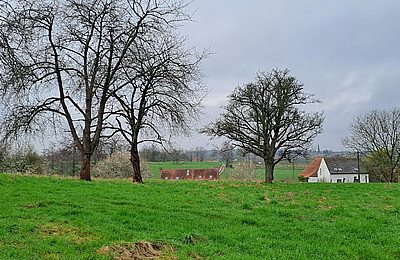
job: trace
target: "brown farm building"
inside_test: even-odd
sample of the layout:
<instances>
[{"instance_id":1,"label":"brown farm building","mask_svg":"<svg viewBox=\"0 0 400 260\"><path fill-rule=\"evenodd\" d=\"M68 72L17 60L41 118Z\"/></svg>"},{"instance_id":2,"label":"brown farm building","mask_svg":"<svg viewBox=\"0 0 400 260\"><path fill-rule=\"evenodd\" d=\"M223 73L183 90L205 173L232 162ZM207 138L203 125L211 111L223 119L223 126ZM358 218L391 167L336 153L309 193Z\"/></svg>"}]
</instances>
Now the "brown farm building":
<instances>
[{"instance_id":1,"label":"brown farm building","mask_svg":"<svg viewBox=\"0 0 400 260\"><path fill-rule=\"evenodd\" d=\"M221 172L221 168L211 168L209 169L182 169L166 170L162 170L160 171L160 175L161 179L168 180L218 180Z\"/></svg>"}]
</instances>

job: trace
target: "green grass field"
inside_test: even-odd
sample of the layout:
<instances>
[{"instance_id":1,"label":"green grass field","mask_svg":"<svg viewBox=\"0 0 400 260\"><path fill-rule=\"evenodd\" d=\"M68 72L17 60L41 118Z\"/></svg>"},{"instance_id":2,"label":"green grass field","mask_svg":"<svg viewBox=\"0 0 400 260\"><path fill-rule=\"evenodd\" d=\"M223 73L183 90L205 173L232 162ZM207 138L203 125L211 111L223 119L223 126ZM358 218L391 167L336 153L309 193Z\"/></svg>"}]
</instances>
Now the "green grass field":
<instances>
[{"instance_id":1,"label":"green grass field","mask_svg":"<svg viewBox=\"0 0 400 260\"><path fill-rule=\"evenodd\" d=\"M161 243L174 250L167 250L166 255L180 259L393 259L400 259L400 184L332 184L278 183L270 184L221 181L174 181L150 180L142 185L134 185L126 180L97 180L90 182L68 179L0 174L0 259L110 259L111 255L104 254L104 248L116 248L129 242L145 241Z\"/></svg>"},{"instance_id":2,"label":"green grass field","mask_svg":"<svg viewBox=\"0 0 400 260\"><path fill-rule=\"evenodd\" d=\"M200 162L178 161L180 162L149 162L149 164L153 177L154 178L158 179L160 175L160 170L162 169L166 170L171 169L191 169L212 168L217 168L221 166L221 163L217 161L207 162L209 161L201 162Z\"/></svg>"},{"instance_id":3,"label":"green grass field","mask_svg":"<svg viewBox=\"0 0 400 260\"><path fill-rule=\"evenodd\" d=\"M211 168L217 168L221 166L221 162L215 161L207 162L190 162L184 161L186 162L148 162L152 173L153 178L159 179L159 175L160 169L188 169ZM298 176L304 168L304 165L295 165L294 174L293 173L292 165L285 164L281 164L276 166L274 175L276 181L281 181L298 182ZM264 180L265 178L264 168L260 166L260 168L256 170L258 180ZM224 173L221 176L222 179L226 179L229 177L229 173L232 169L226 168Z\"/></svg>"}]
</instances>

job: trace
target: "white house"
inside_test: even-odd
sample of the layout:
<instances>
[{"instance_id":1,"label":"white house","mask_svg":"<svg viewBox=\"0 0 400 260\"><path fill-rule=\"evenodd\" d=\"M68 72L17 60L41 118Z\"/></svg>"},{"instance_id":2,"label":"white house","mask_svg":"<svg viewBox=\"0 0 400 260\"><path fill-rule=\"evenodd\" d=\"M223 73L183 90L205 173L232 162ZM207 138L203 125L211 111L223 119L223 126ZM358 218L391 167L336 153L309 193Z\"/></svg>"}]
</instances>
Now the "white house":
<instances>
[{"instance_id":1,"label":"white house","mask_svg":"<svg viewBox=\"0 0 400 260\"><path fill-rule=\"evenodd\" d=\"M308 179L308 182L321 182L344 183L351 183L355 182L368 183L369 181L369 175L360 167L362 169L358 169L358 164L357 159L352 158L338 157L316 157L304 170L300 175Z\"/></svg>"}]
</instances>

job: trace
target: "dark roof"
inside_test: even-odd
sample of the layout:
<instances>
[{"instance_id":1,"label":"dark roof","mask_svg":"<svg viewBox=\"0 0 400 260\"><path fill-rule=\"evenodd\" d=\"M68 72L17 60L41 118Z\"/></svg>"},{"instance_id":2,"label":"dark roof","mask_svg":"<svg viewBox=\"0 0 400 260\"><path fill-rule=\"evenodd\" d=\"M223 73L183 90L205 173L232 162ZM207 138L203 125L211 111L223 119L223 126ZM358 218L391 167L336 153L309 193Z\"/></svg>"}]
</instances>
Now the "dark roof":
<instances>
[{"instance_id":1,"label":"dark roof","mask_svg":"<svg viewBox=\"0 0 400 260\"><path fill-rule=\"evenodd\" d=\"M316 157L303 171L300 175L307 178L310 177L317 177L318 175L317 171L318 171L322 158L323 157Z\"/></svg>"},{"instance_id":2,"label":"dark roof","mask_svg":"<svg viewBox=\"0 0 400 260\"><path fill-rule=\"evenodd\" d=\"M357 174L358 172L358 162L356 158L338 157L326 157L324 159L331 174ZM360 169L360 173L366 173L365 169L361 165Z\"/></svg>"}]
</instances>

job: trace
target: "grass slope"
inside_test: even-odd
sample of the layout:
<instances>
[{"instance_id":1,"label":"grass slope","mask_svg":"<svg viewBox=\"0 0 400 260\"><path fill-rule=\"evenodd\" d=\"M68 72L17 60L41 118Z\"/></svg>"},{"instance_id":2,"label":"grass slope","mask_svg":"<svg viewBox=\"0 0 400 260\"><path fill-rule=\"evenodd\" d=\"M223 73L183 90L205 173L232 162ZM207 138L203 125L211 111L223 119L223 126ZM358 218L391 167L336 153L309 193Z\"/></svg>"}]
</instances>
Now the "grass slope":
<instances>
[{"instance_id":1,"label":"grass slope","mask_svg":"<svg viewBox=\"0 0 400 260\"><path fill-rule=\"evenodd\" d=\"M97 252L100 248L125 242L148 241L160 241L175 248L175 255L180 259L200 258L247 259L400 259L400 184L297 184L277 183L270 185L256 183L212 182L205 181L197 182L151 180L142 185L133 185L127 181L114 181L100 180L89 182L67 179L0 174L0 259L108 259Z\"/></svg>"}]
</instances>

